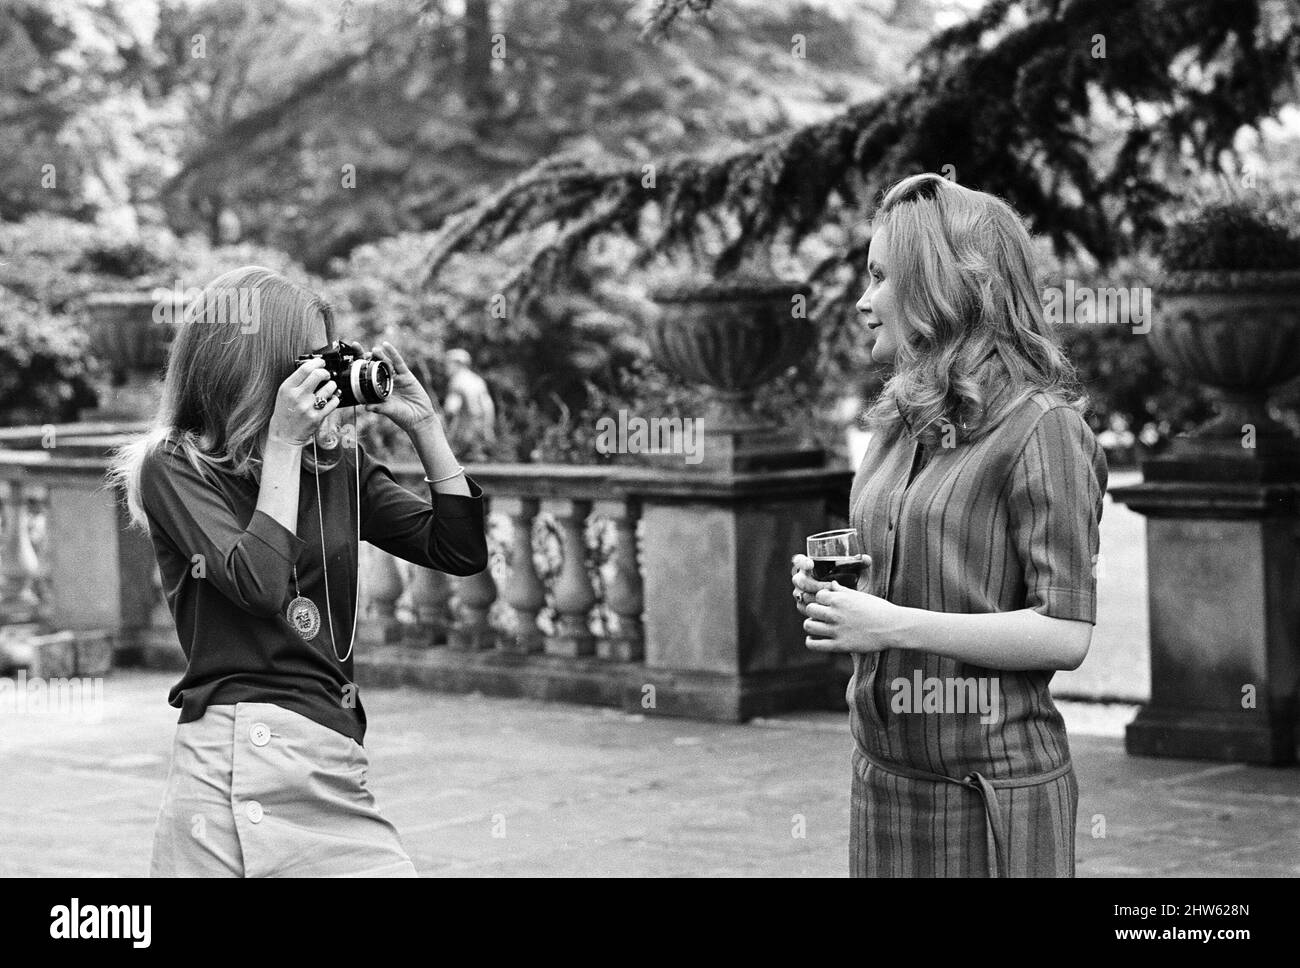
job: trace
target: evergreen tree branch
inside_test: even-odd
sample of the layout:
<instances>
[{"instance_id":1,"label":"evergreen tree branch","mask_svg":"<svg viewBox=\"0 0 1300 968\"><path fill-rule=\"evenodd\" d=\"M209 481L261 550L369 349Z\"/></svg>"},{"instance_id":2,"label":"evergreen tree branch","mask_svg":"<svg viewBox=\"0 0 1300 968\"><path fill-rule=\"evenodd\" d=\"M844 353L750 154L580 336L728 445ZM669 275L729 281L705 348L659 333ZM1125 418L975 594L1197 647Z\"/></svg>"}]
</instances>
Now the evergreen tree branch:
<instances>
[{"instance_id":1,"label":"evergreen tree branch","mask_svg":"<svg viewBox=\"0 0 1300 968\"><path fill-rule=\"evenodd\" d=\"M1284 21L1261 31L1259 3L1188 0L1174 5L1157 0L992 0L969 21L937 34L915 60L916 76L873 102L853 106L841 115L720 158L676 158L656 168L653 188L642 188L642 171L606 168L567 158L544 161L444 224L424 266L431 282L453 254L490 251L507 240L553 225L559 229L510 281L519 297L544 279L550 285L582 257L585 243L606 232L637 240L645 257L697 247L703 234L719 223L732 226L731 236L700 268L724 275L779 238L796 243L825 224L842 205L857 208L899 178L922 170L949 172L959 181L1004 197L1061 250L1084 249L1104 263L1159 231L1158 207L1170 198L1155 159L1187 146L1205 165L1217 165L1239 129L1269 115L1300 67L1300 28L1295 11L1272 13ZM1089 123L1099 100L1131 120L1109 165L1097 159ZM641 238L642 215L651 208L657 212L659 233ZM1156 122L1138 120L1139 103L1160 111ZM1202 77L1180 78L1174 69L1192 64ZM844 264L859 265L863 252L844 253ZM1106 56L1096 56L1100 37Z\"/></svg>"}]
</instances>

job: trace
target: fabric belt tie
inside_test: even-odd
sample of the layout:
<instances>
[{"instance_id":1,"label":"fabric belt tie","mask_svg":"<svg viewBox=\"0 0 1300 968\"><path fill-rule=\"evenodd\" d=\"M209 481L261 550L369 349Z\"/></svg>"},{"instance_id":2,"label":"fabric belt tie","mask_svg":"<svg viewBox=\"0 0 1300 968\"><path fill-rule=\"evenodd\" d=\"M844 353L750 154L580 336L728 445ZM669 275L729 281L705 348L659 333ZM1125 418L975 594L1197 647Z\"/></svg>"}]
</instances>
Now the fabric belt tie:
<instances>
[{"instance_id":1,"label":"fabric belt tie","mask_svg":"<svg viewBox=\"0 0 1300 968\"><path fill-rule=\"evenodd\" d=\"M973 771L961 779L881 760L860 749L855 749L855 753L877 768L887 773L909 779L952 784L972 790L980 795L984 805L988 843L989 871L991 877L1009 877L1006 836L1001 810L995 790L1039 786L1059 779L1071 770L1072 763L1068 760L1061 765L1048 771L1016 777L990 779L978 771Z\"/></svg>"}]
</instances>

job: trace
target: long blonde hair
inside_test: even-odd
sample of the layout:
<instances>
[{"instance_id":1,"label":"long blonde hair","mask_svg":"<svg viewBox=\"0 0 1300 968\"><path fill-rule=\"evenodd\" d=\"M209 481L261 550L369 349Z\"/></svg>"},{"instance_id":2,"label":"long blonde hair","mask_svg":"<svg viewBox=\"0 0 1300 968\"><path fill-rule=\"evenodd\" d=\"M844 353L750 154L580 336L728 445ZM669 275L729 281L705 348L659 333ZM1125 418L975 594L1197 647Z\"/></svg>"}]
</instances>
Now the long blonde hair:
<instances>
[{"instance_id":1,"label":"long blonde hair","mask_svg":"<svg viewBox=\"0 0 1300 968\"><path fill-rule=\"evenodd\" d=\"M208 477L214 472L257 476L279 385L295 369L297 356L315 349L313 332L323 320L327 339L334 339L333 313L324 299L273 271L256 265L228 271L212 281L186 309L171 344L160 408L144 435L117 449L107 480L121 489L133 523L148 528L140 498L140 469L147 456L164 443L178 449L196 470Z\"/></svg>"},{"instance_id":2,"label":"long blonde hair","mask_svg":"<svg viewBox=\"0 0 1300 968\"><path fill-rule=\"evenodd\" d=\"M1082 411L1085 404L1073 368L1051 334L1037 286L1031 238L1019 216L1005 201L929 173L907 177L888 189L873 219L875 227L887 231L889 271L896 285L905 333L895 353L895 371L867 415L869 425L887 438L905 430L929 445L954 429L957 441L974 440L1017 403L1036 391L1048 391Z\"/></svg>"}]
</instances>

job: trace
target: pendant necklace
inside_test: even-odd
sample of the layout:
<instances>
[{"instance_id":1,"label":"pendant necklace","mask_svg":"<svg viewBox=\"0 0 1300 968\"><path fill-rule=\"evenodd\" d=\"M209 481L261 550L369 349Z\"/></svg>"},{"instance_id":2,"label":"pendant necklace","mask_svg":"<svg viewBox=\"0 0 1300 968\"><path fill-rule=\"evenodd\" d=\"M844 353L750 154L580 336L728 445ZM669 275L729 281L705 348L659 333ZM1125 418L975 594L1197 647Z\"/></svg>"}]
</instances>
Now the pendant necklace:
<instances>
[{"instance_id":1,"label":"pendant necklace","mask_svg":"<svg viewBox=\"0 0 1300 968\"><path fill-rule=\"evenodd\" d=\"M341 664L351 656L355 640L356 625L359 602L359 584L354 599L352 632L346 653L340 657L335 643L331 603L330 599L327 554L325 541L318 457L315 438L313 442L313 466L317 496L318 521L320 529L323 579L326 603L330 621L331 652ZM321 629L321 616L318 606L310 599L302 595L299 587L297 571L294 564L293 571L295 596L290 602L286 611L286 619L297 634L306 641L314 639ZM360 501L359 452L354 461L354 469L356 477L356 537L359 552Z\"/></svg>"},{"instance_id":2,"label":"pendant necklace","mask_svg":"<svg viewBox=\"0 0 1300 968\"><path fill-rule=\"evenodd\" d=\"M304 640L309 641L315 638L321 628L321 622L319 609L313 601L301 595L298 583L296 564L293 569L293 574L295 589L295 597L290 602L286 613L286 617L292 627Z\"/></svg>"}]
</instances>

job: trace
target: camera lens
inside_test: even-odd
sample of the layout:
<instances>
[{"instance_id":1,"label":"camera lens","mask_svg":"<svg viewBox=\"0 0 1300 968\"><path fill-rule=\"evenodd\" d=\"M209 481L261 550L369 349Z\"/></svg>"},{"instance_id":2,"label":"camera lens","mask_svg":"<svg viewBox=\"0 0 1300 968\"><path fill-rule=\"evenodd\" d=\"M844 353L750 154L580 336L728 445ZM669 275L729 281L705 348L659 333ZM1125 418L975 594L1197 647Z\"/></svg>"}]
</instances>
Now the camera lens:
<instances>
[{"instance_id":1,"label":"camera lens","mask_svg":"<svg viewBox=\"0 0 1300 968\"><path fill-rule=\"evenodd\" d=\"M360 360L353 362L350 371L350 382L353 395L358 402L366 404L380 403L388 397L392 388L392 372L390 366L382 360Z\"/></svg>"},{"instance_id":2,"label":"camera lens","mask_svg":"<svg viewBox=\"0 0 1300 968\"><path fill-rule=\"evenodd\" d=\"M392 391L392 369L386 362L378 361L373 364L375 368L374 373L373 384L380 399L386 399Z\"/></svg>"}]
</instances>

